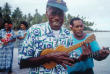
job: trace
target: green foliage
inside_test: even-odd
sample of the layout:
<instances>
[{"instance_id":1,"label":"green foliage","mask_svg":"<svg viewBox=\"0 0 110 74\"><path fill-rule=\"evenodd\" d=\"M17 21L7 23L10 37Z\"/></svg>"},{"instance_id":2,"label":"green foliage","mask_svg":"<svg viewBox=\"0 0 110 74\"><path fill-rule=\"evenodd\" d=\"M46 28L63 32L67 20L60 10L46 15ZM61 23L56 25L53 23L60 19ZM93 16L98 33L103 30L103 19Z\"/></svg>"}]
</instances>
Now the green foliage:
<instances>
[{"instance_id":1,"label":"green foliage","mask_svg":"<svg viewBox=\"0 0 110 74\"><path fill-rule=\"evenodd\" d=\"M2 10L2 14L4 18L6 15L9 15L10 17L11 13L11 8L10 4L6 2L4 5L3 9Z\"/></svg>"},{"instance_id":2,"label":"green foliage","mask_svg":"<svg viewBox=\"0 0 110 74\"><path fill-rule=\"evenodd\" d=\"M12 28L15 30L18 30L20 25L21 24L19 24L22 19L23 19L22 16L22 11L20 11L19 7L17 7L12 14L12 18L13 24L14 24Z\"/></svg>"},{"instance_id":3,"label":"green foliage","mask_svg":"<svg viewBox=\"0 0 110 74\"><path fill-rule=\"evenodd\" d=\"M39 14L37 9L36 8L36 12L33 18L32 23L33 24L38 24L42 22L42 16Z\"/></svg>"},{"instance_id":4,"label":"green foliage","mask_svg":"<svg viewBox=\"0 0 110 74\"><path fill-rule=\"evenodd\" d=\"M43 14L42 17L42 22L44 22L48 21L48 17L47 19L46 14Z\"/></svg>"},{"instance_id":5,"label":"green foliage","mask_svg":"<svg viewBox=\"0 0 110 74\"><path fill-rule=\"evenodd\" d=\"M7 14L10 18L11 16L10 20L11 19L13 23L13 27L11 27L15 30L19 30L20 29L19 25L20 27L20 21L27 21L29 27L33 26L31 25L42 23L48 21L48 17L47 19L46 14L41 15L41 13L40 15L37 9L35 10L35 14L33 16L29 13L28 15L23 15L21 10L20 10L18 6L14 11L15 12L11 12L11 7L7 2L6 4L5 2L4 7L0 7L0 13L1 11L3 16L5 19ZM73 16L70 14L68 14L64 16L64 25L62 25L70 30L69 25L71 19L75 17L77 17L81 18L84 22L85 25L84 30L91 30L92 32L92 29L90 27L94 25L94 22L90 22L85 20L87 18L83 16L80 17L79 15L77 16Z\"/></svg>"},{"instance_id":6,"label":"green foliage","mask_svg":"<svg viewBox=\"0 0 110 74\"><path fill-rule=\"evenodd\" d=\"M33 17L32 17L30 13L29 13L27 17L27 22L30 28L30 25L31 27Z\"/></svg>"}]
</instances>

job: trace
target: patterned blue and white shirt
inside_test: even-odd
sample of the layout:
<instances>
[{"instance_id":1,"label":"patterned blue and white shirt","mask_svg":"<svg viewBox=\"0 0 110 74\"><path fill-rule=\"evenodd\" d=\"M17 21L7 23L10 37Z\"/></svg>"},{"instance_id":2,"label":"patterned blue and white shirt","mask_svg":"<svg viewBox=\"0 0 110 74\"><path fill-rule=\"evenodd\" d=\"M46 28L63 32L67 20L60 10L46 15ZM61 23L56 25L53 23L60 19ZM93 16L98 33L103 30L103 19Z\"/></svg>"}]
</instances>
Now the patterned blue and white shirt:
<instances>
[{"instance_id":1,"label":"patterned blue and white shirt","mask_svg":"<svg viewBox=\"0 0 110 74\"><path fill-rule=\"evenodd\" d=\"M33 25L32 28L31 26L27 33L27 35L24 41L23 46L22 53L19 57L23 58L21 59L26 59L32 57L39 57L42 50L48 48L54 49L55 48L59 45L65 45L63 46L68 47L72 45L73 45L73 43L72 39L70 35L70 31L67 29L63 27L61 27L59 34L57 38L55 38L55 34L54 36L53 31L50 27L49 23L47 22L45 23ZM56 67L51 69L47 69L42 66L34 68L30 68L30 74L68 74L67 70L65 69L60 65L56 65Z\"/></svg>"}]
</instances>

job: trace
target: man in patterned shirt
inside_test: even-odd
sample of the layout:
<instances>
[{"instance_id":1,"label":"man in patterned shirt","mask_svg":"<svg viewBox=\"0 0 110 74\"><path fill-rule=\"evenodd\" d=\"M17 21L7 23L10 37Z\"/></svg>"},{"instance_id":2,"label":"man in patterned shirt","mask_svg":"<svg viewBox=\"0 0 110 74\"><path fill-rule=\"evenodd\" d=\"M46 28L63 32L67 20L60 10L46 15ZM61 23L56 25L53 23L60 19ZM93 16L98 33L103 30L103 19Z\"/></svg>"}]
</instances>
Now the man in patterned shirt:
<instances>
[{"instance_id":1,"label":"man in patterned shirt","mask_svg":"<svg viewBox=\"0 0 110 74\"><path fill-rule=\"evenodd\" d=\"M48 22L34 25L28 29L27 35L24 41L21 55L18 57L21 57L20 66L21 70L23 68L30 68L29 71L30 74L68 74L66 65L72 66L75 62L75 60L68 57L70 56L65 52L63 52L59 51L50 53L46 55L40 56L40 52L41 53L43 49L49 48L53 49L57 47L58 45L62 45L66 47L68 47L72 45L73 43L72 39L70 35L70 33L66 28L62 27L64 19L64 15L67 10L67 8L66 3L62 0L50 0L47 2L46 15L49 21ZM51 69L47 69L43 67L43 64L53 61L58 64L53 68ZM90 54L89 47L86 46L86 44L83 44L84 50L85 51L84 54L81 55L78 60L82 60L82 56L83 57L87 55ZM62 50L64 49L59 49Z\"/></svg>"}]
</instances>

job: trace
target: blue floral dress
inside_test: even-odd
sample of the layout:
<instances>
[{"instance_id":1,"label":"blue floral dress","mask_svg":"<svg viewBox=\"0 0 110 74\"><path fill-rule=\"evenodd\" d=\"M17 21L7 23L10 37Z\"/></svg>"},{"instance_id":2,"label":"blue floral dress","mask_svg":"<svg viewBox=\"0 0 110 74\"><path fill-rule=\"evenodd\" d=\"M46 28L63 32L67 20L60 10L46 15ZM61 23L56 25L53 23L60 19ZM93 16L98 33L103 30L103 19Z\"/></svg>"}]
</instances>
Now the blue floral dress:
<instances>
[{"instance_id":1,"label":"blue floral dress","mask_svg":"<svg viewBox=\"0 0 110 74\"><path fill-rule=\"evenodd\" d=\"M9 42L7 46L3 45L1 49L0 50L0 70L8 70L12 68L13 56L14 42ZM15 35L14 30L10 29L11 30L7 33L6 30L7 29L1 29L0 32L0 38L4 39L3 38L7 35L6 34L12 34L12 37L11 35L10 40L15 39L16 39L16 33Z\"/></svg>"},{"instance_id":2,"label":"blue floral dress","mask_svg":"<svg viewBox=\"0 0 110 74\"><path fill-rule=\"evenodd\" d=\"M24 39L18 39L19 40L18 43L18 57L21 52L22 46ZM20 37L24 37L24 34L27 33L27 30L23 31L25 30L19 30L17 36L17 38ZM18 58L18 65L20 62L20 58Z\"/></svg>"}]
</instances>

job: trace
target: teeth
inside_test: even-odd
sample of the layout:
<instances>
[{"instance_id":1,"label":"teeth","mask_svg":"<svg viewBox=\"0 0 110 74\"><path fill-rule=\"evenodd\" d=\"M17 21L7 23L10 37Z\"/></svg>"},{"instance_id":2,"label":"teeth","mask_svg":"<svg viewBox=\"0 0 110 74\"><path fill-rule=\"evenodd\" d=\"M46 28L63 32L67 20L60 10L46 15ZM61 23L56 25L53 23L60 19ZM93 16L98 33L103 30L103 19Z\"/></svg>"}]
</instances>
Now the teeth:
<instances>
[{"instance_id":1,"label":"teeth","mask_svg":"<svg viewBox=\"0 0 110 74\"><path fill-rule=\"evenodd\" d=\"M58 26L59 24L59 22L53 22L53 25Z\"/></svg>"}]
</instances>

